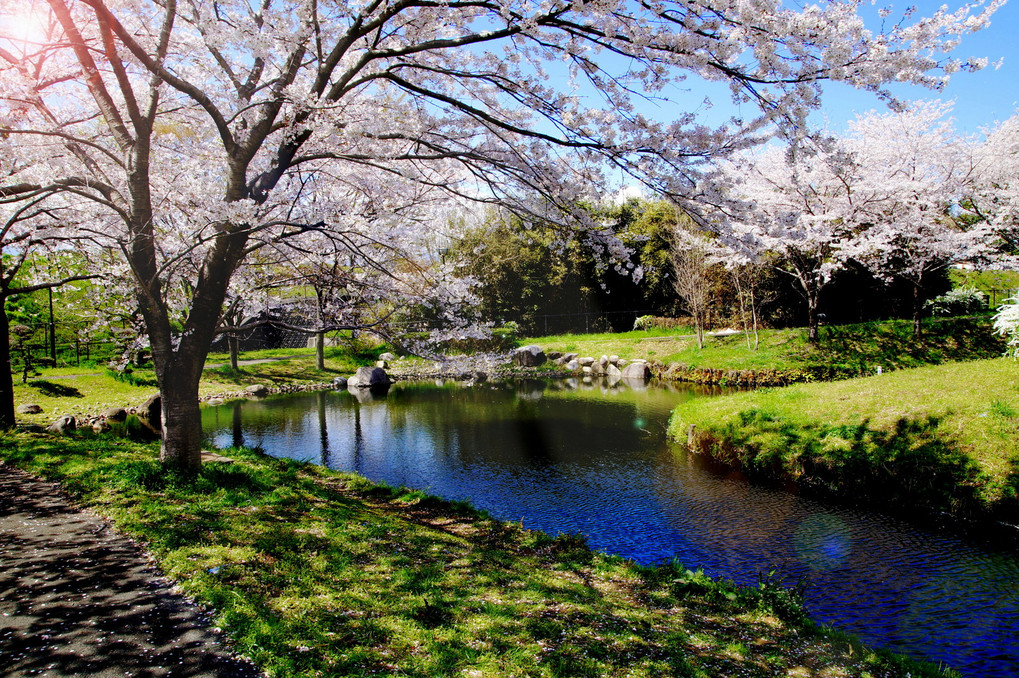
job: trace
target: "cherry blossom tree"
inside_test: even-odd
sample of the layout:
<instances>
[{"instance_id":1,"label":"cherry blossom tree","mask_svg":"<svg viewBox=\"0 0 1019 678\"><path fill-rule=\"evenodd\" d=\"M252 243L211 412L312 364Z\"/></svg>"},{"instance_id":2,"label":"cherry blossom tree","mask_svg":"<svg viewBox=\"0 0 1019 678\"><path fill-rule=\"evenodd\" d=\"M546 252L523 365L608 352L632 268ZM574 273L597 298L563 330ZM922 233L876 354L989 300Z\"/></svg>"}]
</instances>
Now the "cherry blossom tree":
<instances>
[{"instance_id":1,"label":"cherry blossom tree","mask_svg":"<svg viewBox=\"0 0 1019 678\"><path fill-rule=\"evenodd\" d=\"M354 219L389 225L385 216L414 209L401 201L410 186L431 186L462 198L531 207L521 197L538 194L560 219L569 216L611 168L680 199L690 191L704 158L751 144L771 122L795 130L818 105L823 80L840 80L887 97L885 82L909 82L936 87L954 70L981 66L948 57L960 36L985 25L997 2L903 21L878 34L867 29L851 1L789 9L776 0L675 2L477 0L436 3L419 0L164 0L25 0L3 5L5 33L0 39L0 133L17 144L19 156L33 160L34 175L0 178L0 197L17 200L53 191L49 201L79 204L96 236L112 240L130 265L163 399L163 461L192 469L201 462L197 385L234 271L259 247L314 232L327 233ZM690 75L729 83L735 100L756 105L761 114L712 130L685 113L662 123L644 117L637 106L648 98L675 96ZM183 321L174 323L168 298L179 290L185 297ZM43 23L25 30L29 11ZM337 184L346 189L311 201ZM358 195L354 208L342 196Z\"/></svg>"},{"instance_id":2,"label":"cherry blossom tree","mask_svg":"<svg viewBox=\"0 0 1019 678\"><path fill-rule=\"evenodd\" d=\"M913 335L920 337L925 284L934 275L959 262L976 259L987 254L987 225L966 220L959 207L972 192L976 168L972 142L956 136L949 116L951 106L940 102L918 102L906 111L864 115L851 124L851 144L862 169L857 191L866 194L872 202L873 219L858 241L858 249L848 253L868 264L877 275L886 279L898 278L910 284L913 290Z\"/></svg>"},{"instance_id":3,"label":"cherry blossom tree","mask_svg":"<svg viewBox=\"0 0 1019 678\"><path fill-rule=\"evenodd\" d=\"M977 163L975 188L966 204L976 218L982 221L993 236L992 242L999 252L998 264L1011 269L1019 268L1019 113L989 130L985 140L976 150Z\"/></svg>"},{"instance_id":4,"label":"cherry blossom tree","mask_svg":"<svg viewBox=\"0 0 1019 678\"><path fill-rule=\"evenodd\" d=\"M59 287L68 283L97 277L92 274L71 272L60 268L32 266L33 261L37 262L54 249L67 244L73 237L73 231L67 223L60 221L60 215L49 210L45 207L47 194L43 192L27 199L9 202L0 198L0 430L15 426L15 406L11 364L10 325L5 304L10 297ZM9 164L1 160L0 164Z\"/></svg>"},{"instance_id":5,"label":"cherry blossom tree","mask_svg":"<svg viewBox=\"0 0 1019 678\"><path fill-rule=\"evenodd\" d=\"M719 243L727 248L731 265L769 261L782 273L790 277L806 302L809 341L816 342L819 336L819 305L822 291L859 249L860 236L872 219L872 197L856 191L861 168L843 140L825 139L819 145L787 148L772 146L721 164L722 183L728 187L727 208L714 213L712 227L719 232Z\"/></svg>"},{"instance_id":6,"label":"cherry blossom tree","mask_svg":"<svg viewBox=\"0 0 1019 678\"><path fill-rule=\"evenodd\" d=\"M951 106L938 102L917 102L905 110L885 113L872 112L855 119L844 138L828 137L813 145L803 142L787 148L775 146L721 165L729 177L730 195L744 202L733 202L732 215L720 213L724 239L738 260L760 260L764 252L778 253L779 269L791 275L807 302L810 341L817 341L819 296L834 274L852 262L865 265L875 274L887 280L898 278L912 285L914 332L919 337L924 287L932 275L955 263L987 254L987 227L964 218L960 206L972 192L976 171L972 141L957 138L948 115Z\"/></svg>"}]
</instances>

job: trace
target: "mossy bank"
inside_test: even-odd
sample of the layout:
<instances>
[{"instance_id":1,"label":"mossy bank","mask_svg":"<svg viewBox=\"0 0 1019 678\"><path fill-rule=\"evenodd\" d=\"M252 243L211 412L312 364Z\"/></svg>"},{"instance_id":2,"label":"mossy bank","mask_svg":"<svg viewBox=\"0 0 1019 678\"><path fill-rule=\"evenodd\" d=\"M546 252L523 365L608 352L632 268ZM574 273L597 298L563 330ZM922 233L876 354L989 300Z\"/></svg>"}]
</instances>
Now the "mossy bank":
<instances>
[{"instance_id":1,"label":"mossy bank","mask_svg":"<svg viewBox=\"0 0 1019 678\"><path fill-rule=\"evenodd\" d=\"M695 451L756 477L785 481L822 495L929 516L944 511L956 516L1019 524L1019 363L1005 357L919 368L833 383L805 384L747 392L683 403L673 412L669 433Z\"/></svg>"},{"instance_id":2,"label":"mossy bank","mask_svg":"<svg viewBox=\"0 0 1019 678\"><path fill-rule=\"evenodd\" d=\"M225 451L233 461L205 464L197 475L187 478L161 468L155 447L106 437L53 437L23 433L0 435L0 455L8 462L61 483L71 495L103 514L148 547L161 567L188 593L209 606L235 646L272 676L731 676L909 676L941 675L938 669L863 648L849 638L814 627L787 591L771 584L741 589L678 566L646 568L592 551L577 537L552 538L419 493L376 486L359 477L238 449Z\"/></svg>"}]
</instances>

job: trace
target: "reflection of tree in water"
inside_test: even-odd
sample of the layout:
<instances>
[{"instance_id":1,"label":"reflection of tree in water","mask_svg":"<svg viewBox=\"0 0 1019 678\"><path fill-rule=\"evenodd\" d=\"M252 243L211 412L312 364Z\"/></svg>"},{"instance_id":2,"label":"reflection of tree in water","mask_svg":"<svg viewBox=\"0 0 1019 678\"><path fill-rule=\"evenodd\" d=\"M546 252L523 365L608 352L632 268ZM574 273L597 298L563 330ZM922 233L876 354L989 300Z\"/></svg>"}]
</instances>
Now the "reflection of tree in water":
<instances>
[{"instance_id":1,"label":"reflection of tree in water","mask_svg":"<svg viewBox=\"0 0 1019 678\"><path fill-rule=\"evenodd\" d=\"M844 565L852 550L853 542L851 531L840 517L826 513L817 513L802 520L796 529L793 538L796 553L800 560L813 571L833 569Z\"/></svg>"}]
</instances>

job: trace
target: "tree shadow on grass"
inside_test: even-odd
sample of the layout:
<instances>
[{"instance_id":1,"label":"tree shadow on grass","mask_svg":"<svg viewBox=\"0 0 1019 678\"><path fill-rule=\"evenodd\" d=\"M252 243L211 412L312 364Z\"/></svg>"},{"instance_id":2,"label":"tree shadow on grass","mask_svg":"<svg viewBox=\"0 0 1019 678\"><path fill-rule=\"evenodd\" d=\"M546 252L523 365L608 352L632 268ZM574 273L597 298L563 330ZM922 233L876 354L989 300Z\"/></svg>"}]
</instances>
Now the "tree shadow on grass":
<instances>
[{"instance_id":1,"label":"tree shadow on grass","mask_svg":"<svg viewBox=\"0 0 1019 678\"><path fill-rule=\"evenodd\" d=\"M37 390L43 395L54 397L68 397L81 398L85 396L76 388L46 380L32 380L28 385Z\"/></svg>"}]
</instances>

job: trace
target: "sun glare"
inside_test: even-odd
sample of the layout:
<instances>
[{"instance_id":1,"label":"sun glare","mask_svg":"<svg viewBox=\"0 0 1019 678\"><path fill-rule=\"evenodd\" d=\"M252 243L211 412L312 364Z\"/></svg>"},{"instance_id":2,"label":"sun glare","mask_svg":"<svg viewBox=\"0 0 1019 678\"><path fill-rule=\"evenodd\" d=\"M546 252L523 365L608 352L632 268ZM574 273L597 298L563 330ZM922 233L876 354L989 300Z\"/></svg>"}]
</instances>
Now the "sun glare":
<instances>
[{"instance_id":1,"label":"sun glare","mask_svg":"<svg viewBox=\"0 0 1019 678\"><path fill-rule=\"evenodd\" d=\"M15 45L21 50L29 51L47 42L47 13L33 4L19 3L19 6L7 6L0 10L0 40Z\"/></svg>"}]
</instances>

